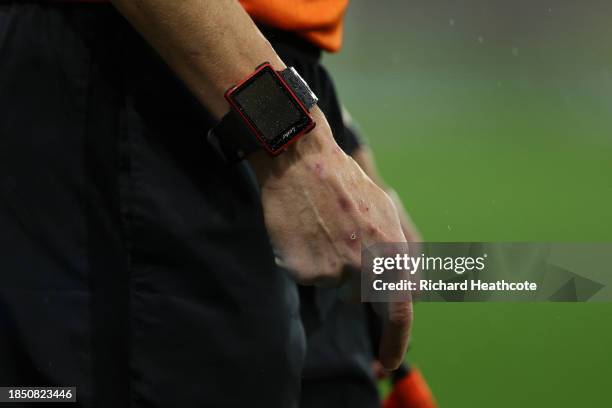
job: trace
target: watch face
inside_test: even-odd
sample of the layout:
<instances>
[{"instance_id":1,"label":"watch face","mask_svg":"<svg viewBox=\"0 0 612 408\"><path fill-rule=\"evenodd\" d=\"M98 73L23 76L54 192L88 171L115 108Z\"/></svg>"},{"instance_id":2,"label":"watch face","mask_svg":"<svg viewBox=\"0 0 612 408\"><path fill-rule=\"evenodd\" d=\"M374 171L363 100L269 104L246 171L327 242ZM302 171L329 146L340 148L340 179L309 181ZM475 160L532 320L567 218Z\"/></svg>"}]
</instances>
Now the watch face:
<instances>
[{"instance_id":1,"label":"watch face","mask_svg":"<svg viewBox=\"0 0 612 408\"><path fill-rule=\"evenodd\" d=\"M252 130L269 152L277 153L285 146L314 127L314 122L306 110L288 88L269 64L265 64L245 81L229 91L226 95L228 100L247 122Z\"/></svg>"}]
</instances>

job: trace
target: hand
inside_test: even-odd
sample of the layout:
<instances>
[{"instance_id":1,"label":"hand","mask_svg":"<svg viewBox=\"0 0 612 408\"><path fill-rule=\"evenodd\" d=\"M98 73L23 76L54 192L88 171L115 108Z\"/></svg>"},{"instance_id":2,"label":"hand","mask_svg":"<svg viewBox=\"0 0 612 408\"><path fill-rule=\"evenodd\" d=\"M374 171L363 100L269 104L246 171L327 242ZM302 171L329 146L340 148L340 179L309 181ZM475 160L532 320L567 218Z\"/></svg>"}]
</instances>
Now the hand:
<instances>
[{"instance_id":1,"label":"hand","mask_svg":"<svg viewBox=\"0 0 612 408\"><path fill-rule=\"evenodd\" d=\"M262 153L253 156L250 160L259 181L266 225L273 244L287 267L299 282L322 284L341 281L349 268L360 268L362 244L365 248L379 242L396 243L405 241L397 211L389 196L366 175L351 157L347 156L336 144L324 116L317 109L314 113L317 127L277 158L271 158ZM401 363L407 345L412 318L412 306L410 302L388 304L383 317L385 323L381 343L380 360L387 369L394 369Z\"/></svg>"}]
</instances>

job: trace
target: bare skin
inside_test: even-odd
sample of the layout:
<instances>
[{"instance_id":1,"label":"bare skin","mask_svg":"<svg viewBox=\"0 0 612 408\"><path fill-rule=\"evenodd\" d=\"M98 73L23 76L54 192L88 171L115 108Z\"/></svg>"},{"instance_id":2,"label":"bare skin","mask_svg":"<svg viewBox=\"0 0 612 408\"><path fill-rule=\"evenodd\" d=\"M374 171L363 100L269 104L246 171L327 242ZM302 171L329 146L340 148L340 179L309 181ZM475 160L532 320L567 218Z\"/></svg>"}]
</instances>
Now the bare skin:
<instances>
[{"instance_id":1,"label":"bare skin","mask_svg":"<svg viewBox=\"0 0 612 408\"><path fill-rule=\"evenodd\" d=\"M360 268L360 246L380 242L404 242L405 238L392 200L361 169L353 159L343 153L335 142L323 113L316 107L312 112L317 125L313 131L291 146L284 154L274 159L263 153L254 154L250 160L259 180L266 225L273 244L300 282L318 283L341 280L347 267ZM218 0L212 1L186 0L171 2L164 0L112 0L115 6L153 46L208 110L219 118L228 111L229 107L223 97L225 90L249 74L262 62L269 61L277 71L286 67L236 0ZM407 346L412 319L412 303L389 303L383 314L384 326L380 349L380 360L387 369L397 368L402 361Z\"/></svg>"},{"instance_id":2,"label":"bare skin","mask_svg":"<svg viewBox=\"0 0 612 408\"><path fill-rule=\"evenodd\" d=\"M407 241L415 243L423 241L421 235L411 218L402 201L398 194L383 180L376 166L374 155L368 146L360 146L351 156L369 177L382 189L387 193L393 202L397 210L402 230Z\"/></svg>"}]
</instances>

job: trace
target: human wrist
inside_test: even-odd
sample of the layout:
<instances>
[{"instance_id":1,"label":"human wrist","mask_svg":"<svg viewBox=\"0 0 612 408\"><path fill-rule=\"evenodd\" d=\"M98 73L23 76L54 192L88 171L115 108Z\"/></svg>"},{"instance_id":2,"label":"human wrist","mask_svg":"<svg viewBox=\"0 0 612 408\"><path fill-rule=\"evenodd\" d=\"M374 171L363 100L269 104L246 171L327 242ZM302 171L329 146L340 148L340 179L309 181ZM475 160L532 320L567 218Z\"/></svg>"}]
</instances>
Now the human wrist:
<instances>
[{"instance_id":1,"label":"human wrist","mask_svg":"<svg viewBox=\"0 0 612 408\"><path fill-rule=\"evenodd\" d=\"M312 117L316 124L315 128L294 143L287 147L286 151L277 156L272 156L262 150L250 155L248 160L256 175L260 186L263 187L268 181L272 180L292 167L301 167L299 166L311 167L316 171L317 162L318 163L330 160L333 155L344 154L335 141L326 119L323 113L316 105L311 112Z\"/></svg>"}]
</instances>

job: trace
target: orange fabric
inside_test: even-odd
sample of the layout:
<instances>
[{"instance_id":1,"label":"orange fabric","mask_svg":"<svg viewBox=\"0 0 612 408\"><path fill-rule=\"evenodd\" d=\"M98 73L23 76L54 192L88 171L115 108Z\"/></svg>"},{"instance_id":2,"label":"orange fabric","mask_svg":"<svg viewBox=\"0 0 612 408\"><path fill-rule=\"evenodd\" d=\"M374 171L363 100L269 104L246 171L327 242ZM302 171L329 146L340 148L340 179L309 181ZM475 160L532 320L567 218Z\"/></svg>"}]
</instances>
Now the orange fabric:
<instances>
[{"instance_id":1,"label":"orange fabric","mask_svg":"<svg viewBox=\"0 0 612 408\"><path fill-rule=\"evenodd\" d=\"M437 408L437 404L425 380L417 369L413 368L408 375L397 382L388 398L384 401L383 408Z\"/></svg>"},{"instance_id":2,"label":"orange fabric","mask_svg":"<svg viewBox=\"0 0 612 408\"><path fill-rule=\"evenodd\" d=\"M239 0L248 13L255 21L281 30L292 31L325 50L333 52L341 48L342 41L343 19L349 0Z\"/></svg>"},{"instance_id":3,"label":"orange fabric","mask_svg":"<svg viewBox=\"0 0 612 408\"><path fill-rule=\"evenodd\" d=\"M343 19L349 0L239 0L249 15L256 21L274 28L294 32L322 49L332 52L336 52L341 48L343 31ZM60 2L77 2L94 3L106 2L110 0L53 0Z\"/></svg>"}]
</instances>

